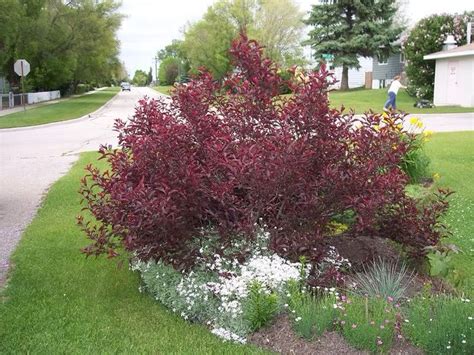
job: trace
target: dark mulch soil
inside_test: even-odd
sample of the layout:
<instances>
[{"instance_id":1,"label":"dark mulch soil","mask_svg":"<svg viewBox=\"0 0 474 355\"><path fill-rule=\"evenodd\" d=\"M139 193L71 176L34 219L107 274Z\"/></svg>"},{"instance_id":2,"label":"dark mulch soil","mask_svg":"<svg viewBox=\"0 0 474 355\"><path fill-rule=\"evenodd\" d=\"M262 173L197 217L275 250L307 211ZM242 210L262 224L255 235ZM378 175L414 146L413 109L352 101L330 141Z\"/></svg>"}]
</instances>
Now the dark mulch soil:
<instances>
[{"instance_id":1,"label":"dark mulch soil","mask_svg":"<svg viewBox=\"0 0 474 355\"><path fill-rule=\"evenodd\" d=\"M370 354L367 352L362 352L355 349L350 346L341 335L335 332L326 332L317 340L309 342L295 334L290 321L286 315L282 315L276 319L271 326L261 329L257 332L251 335L249 341L259 346L278 353L285 354Z\"/></svg>"},{"instance_id":2,"label":"dark mulch soil","mask_svg":"<svg viewBox=\"0 0 474 355\"><path fill-rule=\"evenodd\" d=\"M319 338L313 341L307 341L294 333L291 322L286 315L280 315L269 327L263 328L249 337L249 342L266 349L282 354L300 354L304 355L313 354L348 354L355 355L370 354L366 351L361 351L351 347L339 333L335 332L326 332ZM424 353L420 350L404 340L396 340L389 354L398 355L420 355Z\"/></svg>"},{"instance_id":3,"label":"dark mulch soil","mask_svg":"<svg viewBox=\"0 0 474 355\"><path fill-rule=\"evenodd\" d=\"M379 258L389 261L395 262L401 258L399 251L396 249L391 241L380 237L362 236L351 236L342 234L340 235L325 238L324 244L330 246L334 246L341 256L349 260L352 266L352 270L358 272L363 270L363 267L368 265Z\"/></svg>"}]
</instances>

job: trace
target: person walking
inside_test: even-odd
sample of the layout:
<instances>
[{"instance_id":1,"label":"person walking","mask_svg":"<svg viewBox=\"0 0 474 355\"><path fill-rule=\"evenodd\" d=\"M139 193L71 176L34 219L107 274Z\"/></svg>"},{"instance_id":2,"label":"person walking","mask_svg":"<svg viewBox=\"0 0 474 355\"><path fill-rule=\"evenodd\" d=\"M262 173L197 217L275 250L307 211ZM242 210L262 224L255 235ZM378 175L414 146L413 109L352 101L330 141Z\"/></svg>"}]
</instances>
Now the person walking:
<instances>
[{"instance_id":1,"label":"person walking","mask_svg":"<svg viewBox=\"0 0 474 355\"><path fill-rule=\"evenodd\" d=\"M393 78L393 80L388 91L388 98L384 105L384 106L383 110L388 113L390 108L391 109L395 110L396 108L396 99L398 92L399 88L406 88L406 86L403 86L400 82L401 77L402 76L398 75Z\"/></svg>"}]
</instances>

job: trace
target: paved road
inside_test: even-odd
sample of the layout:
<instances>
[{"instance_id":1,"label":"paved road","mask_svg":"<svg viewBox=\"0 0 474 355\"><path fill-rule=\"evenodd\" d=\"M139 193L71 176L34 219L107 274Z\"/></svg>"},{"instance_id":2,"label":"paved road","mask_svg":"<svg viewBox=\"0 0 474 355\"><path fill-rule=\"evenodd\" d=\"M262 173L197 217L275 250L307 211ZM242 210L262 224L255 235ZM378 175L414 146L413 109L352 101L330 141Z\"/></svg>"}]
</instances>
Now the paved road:
<instances>
[{"instance_id":1,"label":"paved road","mask_svg":"<svg viewBox=\"0 0 474 355\"><path fill-rule=\"evenodd\" d=\"M157 97L161 95L150 88L132 88L132 92L122 92L91 116L76 120L35 127L0 130L0 286L5 278L9 265L9 257L18 242L22 232L33 218L40 203L43 195L50 185L69 170L71 164L77 160L80 152L93 150L97 150L100 144L115 144L116 140L113 125L115 118L126 118L132 115L137 101L144 96Z\"/></svg>"}]
</instances>

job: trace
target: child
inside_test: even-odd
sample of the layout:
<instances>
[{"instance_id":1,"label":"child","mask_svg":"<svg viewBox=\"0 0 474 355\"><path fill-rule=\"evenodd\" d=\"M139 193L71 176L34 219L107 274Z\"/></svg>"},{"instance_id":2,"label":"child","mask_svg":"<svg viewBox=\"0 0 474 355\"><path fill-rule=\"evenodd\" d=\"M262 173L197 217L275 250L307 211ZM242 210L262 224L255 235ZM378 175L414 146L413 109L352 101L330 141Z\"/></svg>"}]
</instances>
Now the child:
<instances>
[{"instance_id":1,"label":"child","mask_svg":"<svg viewBox=\"0 0 474 355\"><path fill-rule=\"evenodd\" d=\"M399 80L401 79L400 75L398 75L394 77L392 82L388 91L388 98L384 105L383 111L388 112L389 108L396 109L396 97L399 89L402 88L407 88L401 84Z\"/></svg>"}]
</instances>

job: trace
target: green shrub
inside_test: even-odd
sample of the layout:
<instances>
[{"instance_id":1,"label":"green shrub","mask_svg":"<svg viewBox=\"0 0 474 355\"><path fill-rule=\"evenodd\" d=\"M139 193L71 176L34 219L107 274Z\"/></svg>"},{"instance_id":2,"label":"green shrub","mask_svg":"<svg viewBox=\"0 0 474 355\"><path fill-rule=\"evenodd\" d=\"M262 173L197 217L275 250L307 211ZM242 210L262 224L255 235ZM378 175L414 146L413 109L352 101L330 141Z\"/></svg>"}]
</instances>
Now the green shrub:
<instances>
[{"instance_id":1,"label":"green shrub","mask_svg":"<svg viewBox=\"0 0 474 355\"><path fill-rule=\"evenodd\" d=\"M279 310L278 298L277 294L265 289L259 282L255 281L249 285L247 298L243 305L244 314L244 318L249 324L250 330L255 331L268 324L272 320Z\"/></svg>"},{"instance_id":2,"label":"green shrub","mask_svg":"<svg viewBox=\"0 0 474 355\"><path fill-rule=\"evenodd\" d=\"M346 301L340 308L341 315L339 323L343 336L350 344L359 349L368 350L375 353L386 352L390 349L395 334L396 316L396 308L390 303L381 298L371 298L355 297Z\"/></svg>"},{"instance_id":3,"label":"green shrub","mask_svg":"<svg viewBox=\"0 0 474 355\"><path fill-rule=\"evenodd\" d=\"M334 296L328 295L324 295L320 297L316 297L306 293L302 298L302 302L295 307L294 329L296 333L310 341L313 337L319 337L327 330L332 329L335 320L337 316L336 310L333 305L335 304Z\"/></svg>"},{"instance_id":4,"label":"green shrub","mask_svg":"<svg viewBox=\"0 0 474 355\"><path fill-rule=\"evenodd\" d=\"M407 338L415 345L420 347L425 350L428 354L474 354L474 308L469 300L455 298L444 295L430 298L419 297L411 301L408 305L406 311L406 319L403 323L402 329Z\"/></svg>"},{"instance_id":5,"label":"green shrub","mask_svg":"<svg viewBox=\"0 0 474 355\"><path fill-rule=\"evenodd\" d=\"M158 76L160 85L173 85L176 81L178 77L179 71L179 66L180 64L178 59L171 57L166 57L161 63L159 67L159 72Z\"/></svg>"},{"instance_id":6,"label":"green shrub","mask_svg":"<svg viewBox=\"0 0 474 355\"><path fill-rule=\"evenodd\" d=\"M404 263L394 263L380 259L364 270L364 272L358 273L354 276L353 280L357 285L353 292L363 296L376 297L380 297L386 300L390 299L393 302L398 302L399 299L405 297L407 289L413 278L413 274L409 271Z\"/></svg>"}]
</instances>

